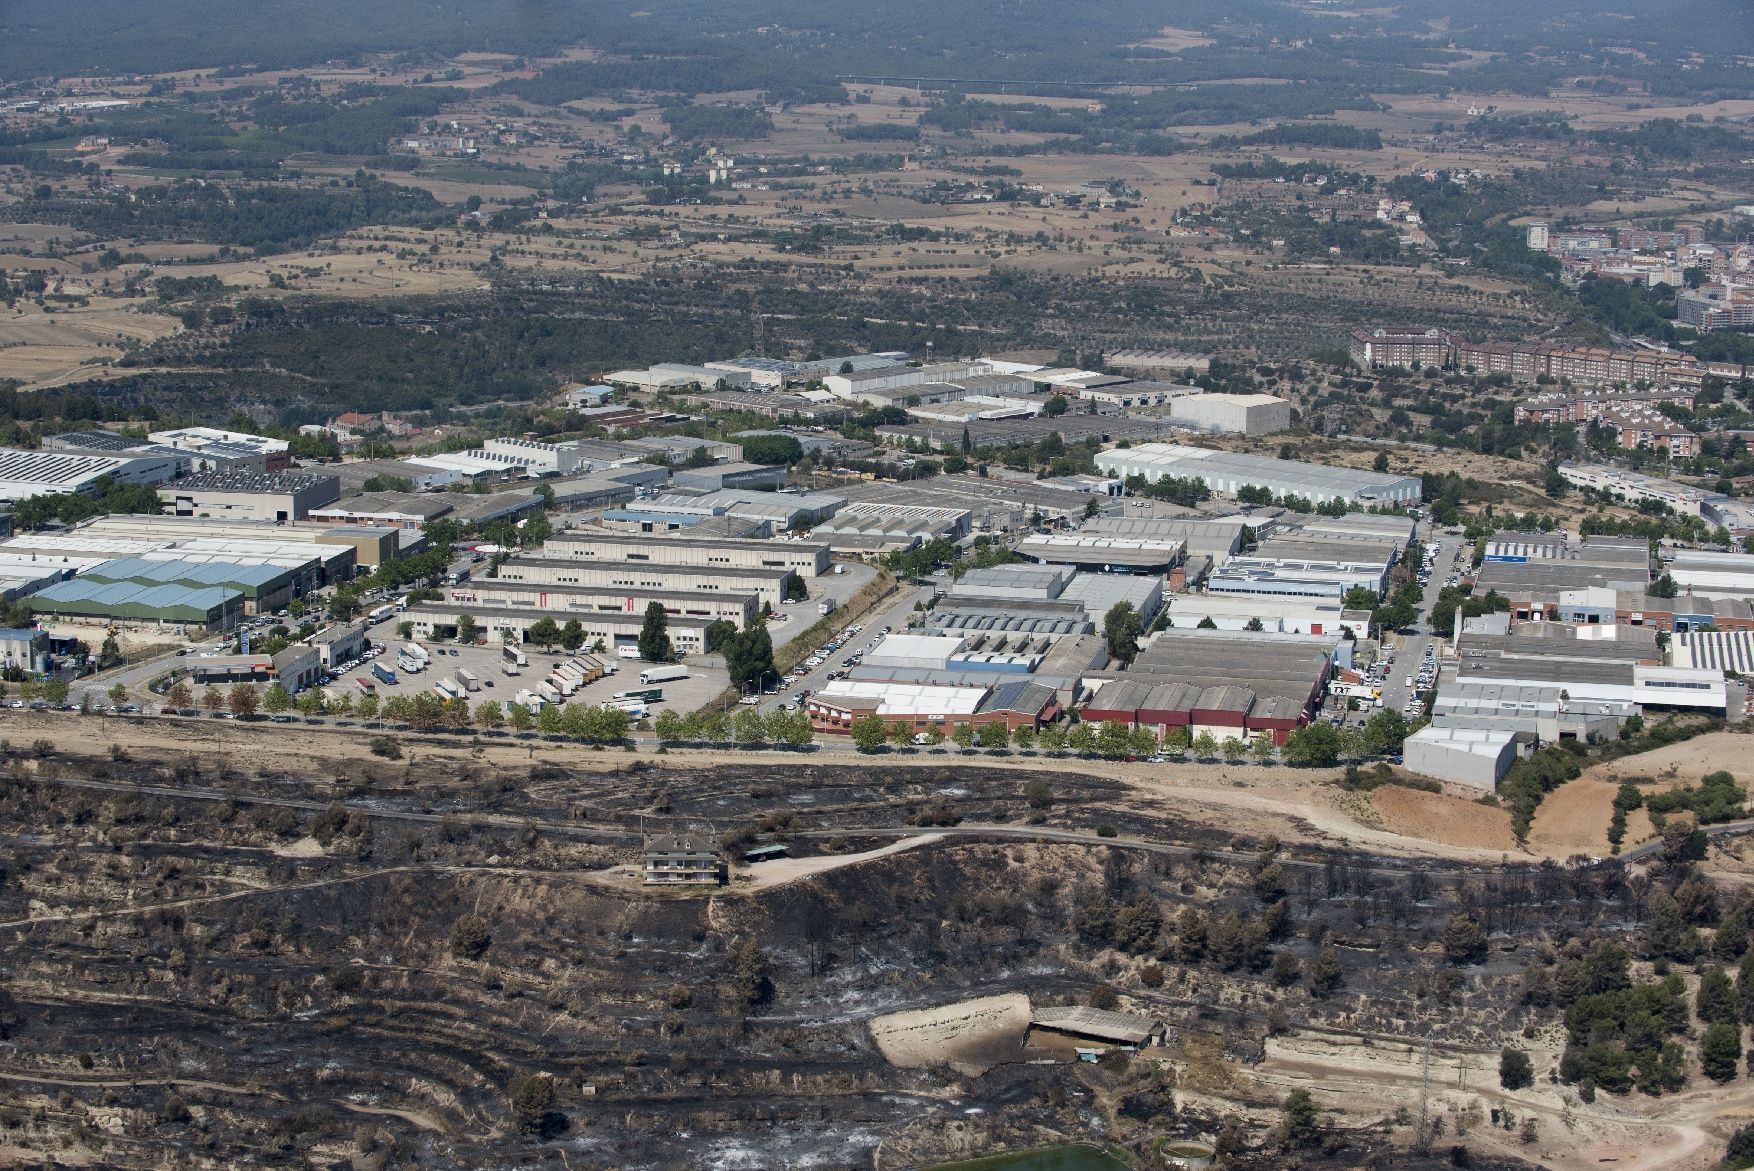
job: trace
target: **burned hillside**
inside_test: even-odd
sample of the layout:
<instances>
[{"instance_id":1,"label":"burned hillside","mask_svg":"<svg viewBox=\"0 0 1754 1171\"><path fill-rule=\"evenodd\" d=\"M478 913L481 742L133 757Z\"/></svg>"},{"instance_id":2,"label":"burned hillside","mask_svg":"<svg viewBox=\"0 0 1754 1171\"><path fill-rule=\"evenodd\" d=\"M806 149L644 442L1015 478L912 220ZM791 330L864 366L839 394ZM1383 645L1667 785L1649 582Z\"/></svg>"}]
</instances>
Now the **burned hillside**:
<instances>
[{"instance_id":1,"label":"burned hillside","mask_svg":"<svg viewBox=\"0 0 1754 1171\"><path fill-rule=\"evenodd\" d=\"M1441 1060L1490 1066L1508 1037L1527 1045L1540 1077L1614 1067L1613 1038L1592 1036L1560 1066L1561 1014L1591 987L1574 973L1588 963L1603 993L1659 980L1655 967L1739 960L1721 924L1746 909L1728 893L1705 899L1688 842L1646 869L1421 864L1231 835L1099 808L1106 782L1055 776L1045 792L1004 773L894 774L816 766L788 780L756 769L493 773L370 764L342 782L272 770L207 774L187 762L69 757L12 750L0 807L7 834L0 911L5 933L5 1141L20 1152L69 1151L111 1165L495 1166L565 1159L569 1166L678 1167L760 1161L858 1167L906 1164L1063 1137L1106 1137L1146 1155L1163 1136L1224 1138L1236 1165L1364 1166L1416 1144L1438 1165L1460 1144L1482 1165L1518 1159L1519 1140L1460 1102L1437 1105L1426 1124L1391 1101L1326 1102L1307 1128L1287 1128L1284 1090L1269 1075L1284 1045L1360 1045L1391 1052L1428 1038ZM1006 992L1043 1004L1114 1006L1164 1023L1166 1045L1089 1064L1010 1046L983 1072L896 1067L872 1043L873 1017ZM687 892L651 891L615 874L636 858L640 818L711 833L735 850L756 832L828 867L790 881ZM879 859L831 866L913 824L950 835ZM972 826L998 804L1015 834L1073 834L1077 840L1006 839ZM1647 942L1670 901L1685 907L1683 929ZM1683 1031L1683 1077L1693 1077L1695 1046ZM1598 952L1613 940L1627 952L1618 969Z\"/></svg>"}]
</instances>

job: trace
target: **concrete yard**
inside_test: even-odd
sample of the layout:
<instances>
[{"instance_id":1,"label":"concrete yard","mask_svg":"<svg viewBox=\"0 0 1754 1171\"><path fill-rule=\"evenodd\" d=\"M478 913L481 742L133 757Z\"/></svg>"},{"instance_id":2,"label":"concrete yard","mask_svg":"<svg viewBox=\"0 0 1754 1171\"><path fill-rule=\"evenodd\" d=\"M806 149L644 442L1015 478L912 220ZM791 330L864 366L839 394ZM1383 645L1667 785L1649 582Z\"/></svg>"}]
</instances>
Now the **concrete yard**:
<instances>
[{"instance_id":1,"label":"concrete yard","mask_svg":"<svg viewBox=\"0 0 1754 1171\"><path fill-rule=\"evenodd\" d=\"M447 644L425 644L433 658L426 670L411 675L402 672L395 662L398 649L408 641L395 638L396 619L391 618L371 628L369 637L390 647L386 654L373 661L398 674L394 686L372 679L381 698L430 690L441 679L453 678L458 667L466 668L480 680L481 689L470 696L472 704L490 699L509 704L520 689L532 689L557 665L573 655L557 647L552 654L533 644L521 646L528 662L515 677L505 674L503 648L498 645L466 646ZM690 670L689 678L664 682L664 704L684 712L694 710L722 692L729 682L720 656L699 656L683 665ZM605 703L618 691L639 688L639 671L654 664L596 655L615 666L617 671L581 688L566 701L593 704ZM371 677L369 665L347 672L346 686L358 692L354 677ZM341 680L330 687L342 687Z\"/></svg>"}]
</instances>

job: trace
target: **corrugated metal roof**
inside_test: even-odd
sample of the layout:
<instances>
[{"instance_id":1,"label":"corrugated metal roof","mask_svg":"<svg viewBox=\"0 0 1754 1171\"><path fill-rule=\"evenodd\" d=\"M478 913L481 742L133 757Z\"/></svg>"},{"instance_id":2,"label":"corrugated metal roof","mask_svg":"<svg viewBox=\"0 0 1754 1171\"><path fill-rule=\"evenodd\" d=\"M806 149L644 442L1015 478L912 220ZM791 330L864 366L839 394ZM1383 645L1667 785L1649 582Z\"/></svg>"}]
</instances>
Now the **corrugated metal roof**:
<instances>
[{"instance_id":1,"label":"corrugated metal roof","mask_svg":"<svg viewBox=\"0 0 1754 1171\"><path fill-rule=\"evenodd\" d=\"M1135 1045L1143 1043L1160 1027L1160 1023L1146 1016L1113 1010L1105 1010L1084 1006L1044 1006L1032 1016L1031 1024L1036 1027L1081 1034Z\"/></svg>"}]
</instances>

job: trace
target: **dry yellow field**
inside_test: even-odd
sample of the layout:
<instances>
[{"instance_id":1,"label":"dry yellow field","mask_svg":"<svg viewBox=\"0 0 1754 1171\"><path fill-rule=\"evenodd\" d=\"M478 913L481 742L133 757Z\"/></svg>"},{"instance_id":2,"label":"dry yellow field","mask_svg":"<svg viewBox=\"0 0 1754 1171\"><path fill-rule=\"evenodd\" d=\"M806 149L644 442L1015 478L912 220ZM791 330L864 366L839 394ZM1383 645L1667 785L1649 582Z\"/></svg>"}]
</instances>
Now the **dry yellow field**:
<instances>
[{"instance_id":1,"label":"dry yellow field","mask_svg":"<svg viewBox=\"0 0 1754 1171\"><path fill-rule=\"evenodd\" d=\"M135 305L119 299L98 298L87 308L60 309L48 314L22 302L13 312L0 314L0 379L13 379L25 383L27 389L38 389L101 374L103 367L86 364L97 359L113 359L122 353L121 341L151 342L181 329L176 317L139 312Z\"/></svg>"}]
</instances>

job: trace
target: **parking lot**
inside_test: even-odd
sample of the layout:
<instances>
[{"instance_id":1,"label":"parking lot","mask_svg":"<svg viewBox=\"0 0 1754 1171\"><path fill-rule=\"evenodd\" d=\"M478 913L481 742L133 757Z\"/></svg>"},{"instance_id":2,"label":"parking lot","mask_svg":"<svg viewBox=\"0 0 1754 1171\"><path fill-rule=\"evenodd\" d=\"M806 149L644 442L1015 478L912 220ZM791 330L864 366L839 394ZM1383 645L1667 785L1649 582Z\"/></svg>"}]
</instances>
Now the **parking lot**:
<instances>
[{"instance_id":1,"label":"parking lot","mask_svg":"<svg viewBox=\"0 0 1754 1171\"><path fill-rule=\"evenodd\" d=\"M431 659L425 670L406 675L397 664L397 651L406 642L395 638L396 620L392 617L368 630L370 639L389 648L376 661L397 674L396 684L386 684L370 675L370 662L353 669L328 687L332 689L351 688L357 695L363 693L354 679L371 677L380 698L430 691L439 679L454 679L458 667L466 668L480 682L480 690L469 696L474 704L488 699L510 704L520 689L534 689L537 682L547 677L555 665L574 655L557 647L554 653L545 653L540 647L526 644L520 647L528 661L516 677L504 674L504 654L500 645L478 646L426 643ZM690 677L654 685L664 688L663 705L690 712L718 694L728 685L728 677L718 656L706 656L699 662L685 663ZM613 657L617 672L581 688L565 702L604 703L618 691L639 689L638 673L653 664Z\"/></svg>"},{"instance_id":2,"label":"parking lot","mask_svg":"<svg viewBox=\"0 0 1754 1171\"><path fill-rule=\"evenodd\" d=\"M846 660L861 653L888 625L897 630L904 629L915 604L920 598L929 596L929 592L913 586L904 586L896 596L866 619L859 630L851 632L845 626L835 634L833 650L826 643L820 653L820 661L813 664L801 663L796 671L778 684L774 695L763 697L763 710L772 710L796 704L799 693L819 691L826 683L849 669Z\"/></svg>"},{"instance_id":3,"label":"parking lot","mask_svg":"<svg viewBox=\"0 0 1754 1171\"><path fill-rule=\"evenodd\" d=\"M845 573L831 573L805 580L809 595L806 601L783 604L769 623L770 636L777 649L820 620L819 605L825 598L834 600L837 613L855 593L875 579L876 571L872 566L859 563L844 563Z\"/></svg>"}]
</instances>

